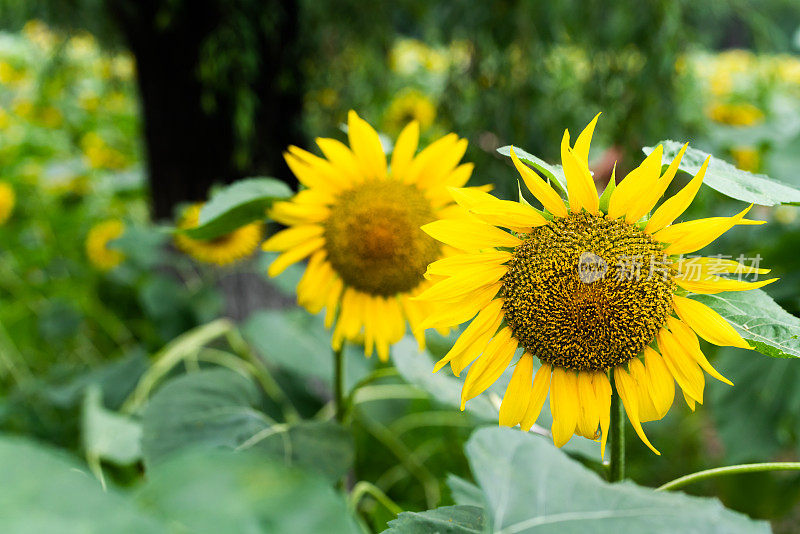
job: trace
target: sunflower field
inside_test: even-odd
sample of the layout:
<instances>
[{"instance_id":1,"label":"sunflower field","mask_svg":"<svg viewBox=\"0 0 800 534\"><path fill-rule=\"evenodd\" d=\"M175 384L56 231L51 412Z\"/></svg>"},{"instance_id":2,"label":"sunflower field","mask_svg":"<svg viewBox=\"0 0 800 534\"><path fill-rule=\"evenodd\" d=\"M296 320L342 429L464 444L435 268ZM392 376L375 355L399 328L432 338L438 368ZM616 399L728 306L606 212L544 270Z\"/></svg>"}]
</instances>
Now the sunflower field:
<instances>
[{"instance_id":1,"label":"sunflower field","mask_svg":"<svg viewBox=\"0 0 800 534\"><path fill-rule=\"evenodd\" d=\"M500 1L126 0L0 1L0 533L456 533L797 533L800 529L800 9L796 0Z\"/></svg>"}]
</instances>

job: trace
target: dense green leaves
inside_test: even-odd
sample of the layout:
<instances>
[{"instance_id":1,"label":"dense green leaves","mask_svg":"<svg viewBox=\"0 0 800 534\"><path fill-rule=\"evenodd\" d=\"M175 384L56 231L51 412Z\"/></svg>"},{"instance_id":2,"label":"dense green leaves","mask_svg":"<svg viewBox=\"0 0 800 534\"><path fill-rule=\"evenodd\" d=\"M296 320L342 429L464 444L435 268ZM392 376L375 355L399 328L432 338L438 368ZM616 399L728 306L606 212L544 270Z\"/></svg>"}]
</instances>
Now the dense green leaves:
<instances>
[{"instance_id":1,"label":"dense green leaves","mask_svg":"<svg viewBox=\"0 0 800 534\"><path fill-rule=\"evenodd\" d=\"M475 506L462 505L458 506L449 506L423 512L402 512L397 519L390 522L389 534L480 534L484 532L485 520L485 512L480 508Z\"/></svg>"},{"instance_id":2,"label":"dense green leaves","mask_svg":"<svg viewBox=\"0 0 800 534\"><path fill-rule=\"evenodd\" d=\"M733 165L716 157L712 157L703 182L713 189L725 195L735 199L766 206L782 204L800 204L800 190L761 174L755 174L738 169ZM687 148L680 164L679 169L692 175L696 174L709 154L695 148ZM664 146L663 164L667 165L672 162L682 146L679 142L666 140L660 143ZM644 153L649 155L655 147L643 147Z\"/></svg>"},{"instance_id":3,"label":"dense green leaves","mask_svg":"<svg viewBox=\"0 0 800 534\"><path fill-rule=\"evenodd\" d=\"M9 534L37 532L55 532L69 534L96 532L109 532L129 534L145 534L166 532L164 525L141 511L129 500L115 490L103 491L100 483L89 474L86 469L65 454L16 438L3 437L0 441L0 460L3 481L0 485L0 531Z\"/></svg>"},{"instance_id":4,"label":"dense green leaves","mask_svg":"<svg viewBox=\"0 0 800 534\"><path fill-rule=\"evenodd\" d=\"M800 357L800 320L783 309L764 291L757 289L748 291L722 293L714 295L694 295L693 298L711 307L737 328L740 333L757 351L769 356L785 358Z\"/></svg>"},{"instance_id":5,"label":"dense green leaves","mask_svg":"<svg viewBox=\"0 0 800 534\"><path fill-rule=\"evenodd\" d=\"M37 532L73 534L108 532L127 534L141 534L247 532L255 534L294 534L299 532L354 533L358 532L341 496L324 480L314 475L265 460L263 456L252 452L196 451L170 459L152 470L144 483L133 496L112 488L106 490L79 464L64 454L15 438L0 438L0 463L3 467L3 483L0 487L0 532L11 534Z\"/></svg>"},{"instance_id":6,"label":"dense green leaves","mask_svg":"<svg viewBox=\"0 0 800 534\"><path fill-rule=\"evenodd\" d=\"M333 422L302 422L291 424L280 423L260 409L264 401L260 392L251 380L231 371L219 369L201 371L179 377L165 384L150 400L143 418L143 452L146 465L151 468L178 451L197 447L251 450L265 457L300 465L320 473L333 480L342 476L352 463L353 455L349 433Z\"/></svg>"},{"instance_id":7,"label":"dense green leaves","mask_svg":"<svg viewBox=\"0 0 800 534\"><path fill-rule=\"evenodd\" d=\"M678 493L657 493L629 482L610 484L537 437L506 429L479 429L467 444L467 453L473 473L485 496L490 517L489 524L493 532L514 533L534 532L583 533L589 531L598 533L641 532L654 533L695 532L728 534L739 533L770 532L768 525L726 510L717 500L691 497Z\"/></svg>"},{"instance_id":8,"label":"dense green leaves","mask_svg":"<svg viewBox=\"0 0 800 534\"><path fill-rule=\"evenodd\" d=\"M197 239L210 239L223 235L251 222L264 219L266 215L266 211L273 201L289 198L292 194L291 190L284 182L271 178L250 178L238 181L217 191L201 210L198 226L185 232L191 237Z\"/></svg>"},{"instance_id":9,"label":"dense green leaves","mask_svg":"<svg viewBox=\"0 0 800 534\"><path fill-rule=\"evenodd\" d=\"M344 500L322 479L294 469L264 460L263 456L251 453L233 453L222 451L195 451L159 466L139 493L137 501L172 524L177 523L183 532L216 534L220 533L289 534L322 532L335 534L358 533L355 523L347 511Z\"/></svg>"},{"instance_id":10,"label":"dense green leaves","mask_svg":"<svg viewBox=\"0 0 800 534\"><path fill-rule=\"evenodd\" d=\"M531 166L541 173L544 177L548 179L563 191L567 191L567 184L565 175L561 165L552 165L518 147L514 146L515 153L520 160ZM513 146L509 145L497 149L498 153L505 156L510 157L510 150Z\"/></svg>"}]
</instances>

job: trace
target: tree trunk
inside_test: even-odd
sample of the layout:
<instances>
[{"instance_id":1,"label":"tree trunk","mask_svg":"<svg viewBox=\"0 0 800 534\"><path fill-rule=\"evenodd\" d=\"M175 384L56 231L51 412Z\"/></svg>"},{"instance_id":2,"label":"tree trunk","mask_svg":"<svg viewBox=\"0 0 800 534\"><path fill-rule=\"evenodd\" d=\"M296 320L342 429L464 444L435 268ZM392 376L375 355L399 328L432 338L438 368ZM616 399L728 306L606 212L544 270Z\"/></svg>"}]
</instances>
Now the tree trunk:
<instances>
[{"instance_id":1,"label":"tree trunk","mask_svg":"<svg viewBox=\"0 0 800 534\"><path fill-rule=\"evenodd\" d=\"M279 157L287 145L298 142L302 97L302 89L296 65L298 9L296 1L220 0L105 0L136 60L142 109L144 137L154 219L171 218L176 205L182 202L206 200L210 185L229 182L248 175L269 174L295 186L294 178ZM241 42L255 42L255 49L246 51L248 60L255 61L254 77L208 81L202 79L203 49L211 35L225 25L233 45L229 52L239 61ZM236 114L243 92L254 96L248 115ZM242 121L250 121L252 135L243 141L240 134ZM246 154L244 160L236 154Z\"/></svg>"}]
</instances>

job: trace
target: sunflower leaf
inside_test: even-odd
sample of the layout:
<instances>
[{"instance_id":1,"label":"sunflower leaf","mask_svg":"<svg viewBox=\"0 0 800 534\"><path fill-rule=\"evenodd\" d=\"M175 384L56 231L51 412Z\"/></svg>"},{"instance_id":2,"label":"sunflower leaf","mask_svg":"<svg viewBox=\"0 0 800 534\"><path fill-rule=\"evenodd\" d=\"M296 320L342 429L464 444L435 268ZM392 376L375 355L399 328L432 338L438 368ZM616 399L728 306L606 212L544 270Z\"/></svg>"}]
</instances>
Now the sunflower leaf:
<instances>
[{"instance_id":1,"label":"sunflower leaf","mask_svg":"<svg viewBox=\"0 0 800 534\"><path fill-rule=\"evenodd\" d=\"M715 190L731 198L760 205L769 206L783 204L800 205L800 190L764 175L751 173L737 168L733 165L712 155L703 183ZM687 148L678 169L695 176L703 162L710 154L694 148ZM663 145L664 151L662 165L669 165L681 149L682 143L669 140L658 143ZM643 152L648 155L653 151L654 147L642 147Z\"/></svg>"},{"instance_id":2,"label":"sunflower leaf","mask_svg":"<svg viewBox=\"0 0 800 534\"><path fill-rule=\"evenodd\" d=\"M432 534L436 533L459 534L482 534L485 530L485 511L479 507L466 505L459 505L455 506L448 506L422 512L401 512L397 518L389 522L389 529L384 532L388 534Z\"/></svg>"},{"instance_id":3,"label":"sunflower leaf","mask_svg":"<svg viewBox=\"0 0 800 534\"><path fill-rule=\"evenodd\" d=\"M520 148L512 145L507 145L497 149L497 152L509 158L512 146L519 159L534 168L548 179L551 184L555 184L562 192L567 192L567 181L562 166L558 165L552 165Z\"/></svg>"},{"instance_id":4,"label":"sunflower leaf","mask_svg":"<svg viewBox=\"0 0 800 534\"><path fill-rule=\"evenodd\" d=\"M654 534L679 532L736 533L765 533L770 531L768 522L754 520L724 508L717 499L692 497L678 492L657 492L630 482L610 484L539 437L504 428L484 428L476 431L466 445L466 452L474 476L486 499L488 531L509 533L572 532L616 533L621 532L646 532Z\"/></svg>"},{"instance_id":5,"label":"sunflower leaf","mask_svg":"<svg viewBox=\"0 0 800 534\"><path fill-rule=\"evenodd\" d=\"M183 231L190 237L196 239L212 239L228 233L249 223L265 219L267 210L275 200L287 199L292 196L292 191L285 183L273 178L263 178L259 177L240 180L215 192L201 210L198 226Z\"/></svg>"},{"instance_id":6,"label":"sunflower leaf","mask_svg":"<svg viewBox=\"0 0 800 534\"><path fill-rule=\"evenodd\" d=\"M692 298L709 306L717 312L736 328L742 336L759 352L768 356L784 358L800 358L800 320L782 308L763 290L756 289L747 291L721 293L713 295L693 295Z\"/></svg>"}]
</instances>

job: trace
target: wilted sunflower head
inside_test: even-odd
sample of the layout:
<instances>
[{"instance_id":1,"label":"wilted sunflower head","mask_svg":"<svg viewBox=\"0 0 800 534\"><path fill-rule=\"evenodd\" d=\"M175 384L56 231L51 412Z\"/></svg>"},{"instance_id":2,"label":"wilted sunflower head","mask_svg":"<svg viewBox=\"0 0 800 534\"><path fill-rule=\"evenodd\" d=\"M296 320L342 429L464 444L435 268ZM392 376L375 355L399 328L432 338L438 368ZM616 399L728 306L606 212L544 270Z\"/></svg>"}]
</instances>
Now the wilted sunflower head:
<instances>
[{"instance_id":1,"label":"wilted sunflower head","mask_svg":"<svg viewBox=\"0 0 800 534\"><path fill-rule=\"evenodd\" d=\"M222 266L235 263L253 254L261 241L263 235L261 222L253 222L224 235L211 239L194 239L181 232L175 234L175 244L177 248L198 261ZM198 227L200 212L204 204L200 203L189 206L184 210L178 223L178 229L189 229Z\"/></svg>"},{"instance_id":2,"label":"wilted sunflower head","mask_svg":"<svg viewBox=\"0 0 800 534\"><path fill-rule=\"evenodd\" d=\"M120 219L111 219L97 224L90 229L85 242L86 253L89 260L97 269L105 271L113 269L123 261L125 257L122 252L109 247L110 242L122 236L125 230L125 225Z\"/></svg>"},{"instance_id":3,"label":"wilted sunflower head","mask_svg":"<svg viewBox=\"0 0 800 534\"><path fill-rule=\"evenodd\" d=\"M760 224L743 218L749 207L733 217L715 217L673 224L692 202L703 180L709 160L683 189L654 209L675 176L686 145L662 175L662 146L658 147L615 188L614 177L600 198L588 167L589 147L597 116L571 146L568 131L562 139L561 156L566 183L567 201L511 150L512 160L528 189L544 207L540 211L525 203L500 200L480 191L452 188L453 199L473 215L469 221L435 221L422 228L431 236L462 253L430 264L426 275L438 282L417 297L439 307L427 323L442 328L473 319L449 352L436 366L436 371L448 363L456 375L470 365L462 393L462 404L484 391L512 364L518 349L522 349L501 406L500 424L530 429L537 418L549 391L554 442L561 447L575 433L591 439L599 438L604 451L609 425L612 381L639 436L653 450L639 422L663 418L672 404L677 381L691 409L703 400L704 371L729 384L705 359L697 335L714 344L750 348L737 332L712 309L687 296L688 292L702 294L753 289L774 281L744 282L718 274L769 272L718 258L682 258L707 245L735 225Z\"/></svg>"},{"instance_id":4,"label":"wilted sunflower head","mask_svg":"<svg viewBox=\"0 0 800 534\"><path fill-rule=\"evenodd\" d=\"M404 335L407 321L420 344L424 343L423 317L428 311L427 306L411 299L430 284L424 277L426 265L451 253L451 248L442 245L421 230L420 226L463 211L453 204L447 187L462 187L470 177L472 164L459 164L468 142L451 133L432 143L418 154L419 124L414 120L400 133L388 164L378 133L352 110L348 116L349 146L333 139L316 139L323 158L291 145L284 157L304 188L292 200L275 204L270 216L289 227L264 242L264 250L282 252L269 267L269 275L276 276L291 264L309 258L305 272L297 288L298 302L314 314L326 308L326 326L334 328L332 343L337 350L346 339L364 344L368 356L376 349L382 361L388 358L389 347Z\"/></svg>"},{"instance_id":5,"label":"wilted sunflower head","mask_svg":"<svg viewBox=\"0 0 800 534\"><path fill-rule=\"evenodd\" d=\"M13 188L8 182L0 182L0 225L5 224L10 217L14 209L16 202L16 196Z\"/></svg>"}]
</instances>

